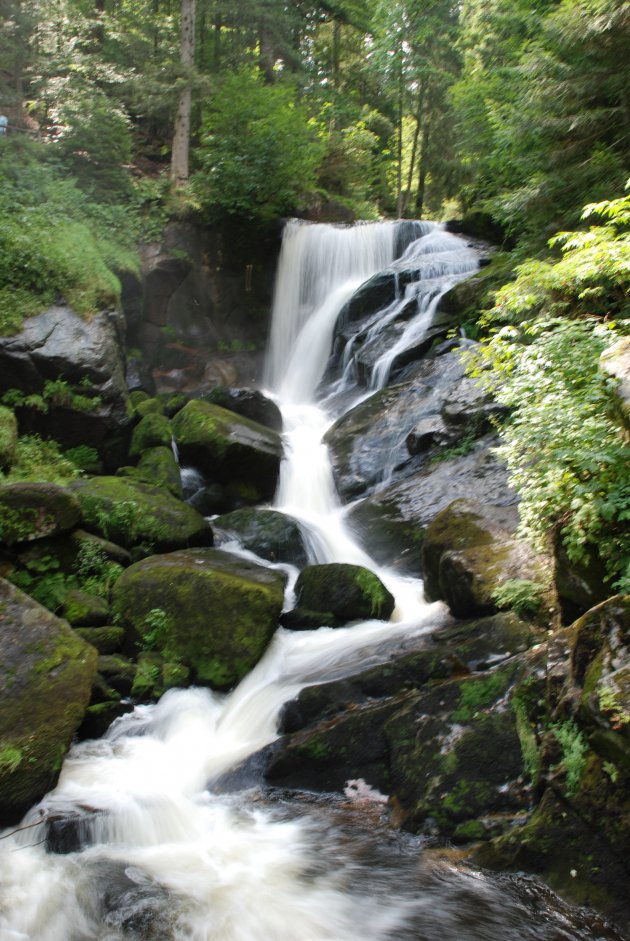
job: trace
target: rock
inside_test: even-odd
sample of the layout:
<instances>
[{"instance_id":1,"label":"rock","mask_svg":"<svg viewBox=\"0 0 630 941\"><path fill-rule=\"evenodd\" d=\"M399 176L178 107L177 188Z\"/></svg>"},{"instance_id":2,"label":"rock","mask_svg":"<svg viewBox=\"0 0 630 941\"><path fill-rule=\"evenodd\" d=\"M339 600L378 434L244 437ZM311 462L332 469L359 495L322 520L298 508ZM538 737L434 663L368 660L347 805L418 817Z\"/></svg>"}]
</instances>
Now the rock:
<instances>
[{"instance_id":1,"label":"rock","mask_svg":"<svg viewBox=\"0 0 630 941\"><path fill-rule=\"evenodd\" d=\"M240 680L259 660L275 630L283 603L284 576L265 567L246 562L220 550L182 550L145 559L126 570L113 588L113 604L124 627L135 634L139 648L152 649L166 660L175 660L189 668L194 682L210 685L218 689L227 689Z\"/></svg>"},{"instance_id":2,"label":"rock","mask_svg":"<svg viewBox=\"0 0 630 941\"><path fill-rule=\"evenodd\" d=\"M218 517L213 522L216 539L218 530L222 530L228 539L235 536L243 547L272 562L285 562L302 568L307 562L307 554L300 525L295 519L283 513L273 510L244 508Z\"/></svg>"},{"instance_id":3,"label":"rock","mask_svg":"<svg viewBox=\"0 0 630 941\"><path fill-rule=\"evenodd\" d=\"M321 620L322 615L332 615L332 622L328 626L339 626L354 620L381 619L388 620L393 612L395 604L394 598L378 577L368 569L361 566L338 563L319 565L308 565L300 574L295 586L297 615L303 609L310 613L320 614L320 623L328 623ZM290 618L286 626L293 626Z\"/></svg>"},{"instance_id":4,"label":"rock","mask_svg":"<svg viewBox=\"0 0 630 941\"><path fill-rule=\"evenodd\" d=\"M137 426L133 430L129 452L130 458L138 458L146 450L161 446L170 448L173 435L169 420L162 414L150 412L143 417Z\"/></svg>"},{"instance_id":5,"label":"rock","mask_svg":"<svg viewBox=\"0 0 630 941\"><path fill-rule=\"evenodd\" d=\"M534 553L528 543L514 536L513 517L511 511L459 498L437 515L427 529L423 549L423 571L425 596L431 600L444 599L456 617L472 617L490 612L503 605L496 596L497 591L509 583L528 581L539 588L537 595L532 594L531 607L535 609L545 603L547 616L552 602L550 587L551 569L549 561Z\"/></svg>"},{"instance_id":6,"label":"rock","mask_svg":"<svg viewBox=\"0 0 630 941\"><path fill-rule=\"evenodd\" d=\"M109 619L109 606L104 598L79 590L70 590L65 597L63 605L63 617L73 626L103 626Z\"/></svg>"},{"instance_id":7,"label":"rock","mask_svg":"<svg viewBox=\"0 0 630 941\"><path fill-rule=\"evenodd\" d=\"M18 558L21 565L28 569L38 570L46 564L47 558L53 557L58 561L60 569L67 573L76 573L79 566L85 568L85 574L97 576L103 562L113 562L124 567L131 563L130 553L121 546L79 528L69 533L53 538L41 540L25 547L20 547Z\"/></svg>"},{"instance_id":8,"label":"rock","mask_svg":"<svg viewBox=\"0 0 630 941\"><path fill-rule=\"evenodd\" d=\"M71 628L5 580L0 579L0 610L2 625L0 637L0 821L4 826L18 821L24 812L55 784L63 757L85 713L96 668L96 651L73 632Z\"/></svg>"},{"instance_id":9,"label":"rock","mask_svg":"<svg viewBox=\"0 0 630 941\"><path fill-rule=\"evenodd\" d=\"M83 319L67 306L59 305L25 321L22 331L14 336L0 338L0 394L17 387L25 395L40 394L48 380L63 380L68 390L56 403L54 395L44 416L35 409L21 407L19 416L22 433L35 432L55 439L67 447L86 445L100 448L108 434L129 424L128 398L125 380L124 325L122 316L114 311L104 311L88 320ZM77 394L84 398L89 393L93 405L88 409L72 400Z\"/></svg>"},{"instance_id":10,"label":"rock","mask_svg":"<svg viewBox=\"0 0 630 941\"><path fill-rule=\"evenodd\" d=\"M277 744L267 769L267 779L277 785L322 790L342 790L348 778L361 777L396 801L398 821L413 831L452 836L458 827L492 814L505 814L504 826L527 807L528 796L520 781L524 770L515 712L505 704L516 681L526 669L522 658L513 658L500 667L486 673L434 683L422 689L356 704L336 715L288 737Z\"/></svg>"},{"instance_id":11,"label":"rock","mask_svg":"<svg viewBox=\"0 0 630 941\"><path fill-rule=\"evenodd\" d=\"M136 468L119 469L117 473L120 476L122 471L126 471L122 476L131 476L156 486L163 487L173 496L180 500L183 499L183 490L181 480L181 473L171 447L151 447L143 452Z\"/></svg>"},{"instance_id":12,"label":"rock","mask_svg":"<svg viewBox=\"0 0 630 941\"><path fill-rule=\"evenodd\" d=\"M100 654L97 660L97 671L108 686L121 696L127 697L131 692L136 674L136 666L128 659L118 654Z\"/></svg>"},{"instance_id":13,"label":"rock","mask_svg":"<svg viewBox=\"0 0 630 941\"><path fill-rule=\"evenodd\" d=\"M465 375L459 347L433 356L414 366L405 374L405 381L377 392L348 412L331 427L324 438L329 447L336 481L342 497L346 498L372 491L381 481L419 468L465 438L479 437L487 431L489 417L497 408L489 402L487 394ZM415 455L415 461L410 464L410 455Z\"/></svg>"},{"instance_id":14,"label":"rock","mask_svg":"<svg viewBox=\"0 0 630 941\"><path fill-rule=\"evenodd\" d=\"M228 485L234 495L238 495L243 503L249 504L272 498L277 485L282 449L280 436L276 432L217 406L198 400L192 400L173 419L173 430L182 462L197 467L214 481Z\"/></svg>"},{"instance_id":15,"label":"rock","mask_svg":"<svg viewBox=\"0 0 630 941\"><path fill-rule=\"evenodd\" d=\"M283 425L282 415L277 405L258 390L250 389L237 389L224 386L218 386L201 396L202 400L211 404L215 404L269 428L281 432Z\"/></svg>"},{"instance_id":16,"label":"rock","mask_svg":"<svg viewBox=\"0 0 630 941\"><path fill-rule=\"evenodd\" d=\"M14 462L17 444L18 430L17 425L17 421L13 412L4 406L0 406L0 471L8 471Z\"/></svg>"},{"instance_id":17,"label":"rock","mask_svg":"<svg viewBox=\"0 0 630 941\"><path fill-rule=\"evenodd\" d=\"M554 550L554 574L555 586L563 617L564 623L570 623L594 606L605 600L610 593L606 583L606 569L598 554L596 546L588 544L582 547L586 557L578 562L571 562L562 543L562 534L560 530L555 541Z\"/></svg>"},{"instance_id":18,"label":"rock","mask_svg":"<svg viewBox=\"0 0 630 941\"><path fill-rule=\"evenodd\" d=\"M57 485L48 483L17 483L0 487L0 541L10 545L19 542L28 542L67 532L78 526L82 518L81 506L76 498L69 490Z\"/></svg>"},{"instance_id":19,"label":"rock","mask_svg":"<svg viewBox=\"0 0 630 941\"><path fill-rule=\"evenodd\" d=\"M85 641L95 648L99 654L111 654L121 651L124 643L125 633L123 628L113 625L107 625L98 627L78 627L74 628L75 632Z\"/></svg>"},{"instance_id":20,"label":"rock","mask_svg":"<svg viewBox=\"0 0 630 941\"><path fill-rule=\"evenodd\" d=\"M210 526L200 514L186 504L174 498L162 488L129 479L114 477L99 477L74 481L71 488L83 508L86 526L108 539L112 539L126 548L142 546L164 551L191 545L212 545L212 532Z\"/></svg>"},{"instance_id":21,"label":"rock","mask_svg":"<svg viewBox=\"0 0 630 941\"><path fill-rule=\"evenodd\" d=\"M302 690L296 699L285 706L281 721L281 732L294 732L322 719L327 719L360 703L421 689L428 683L464 676L486 670L530 648L539 638L539 633L510 613L503 612L493 616L439 628L427 636L420 639L412 651L392 651L383 662L345 678L308 687Z\"/></svg>"},{"instance_id":22,"label":"rock","mask_svg":"<svg viewBox=\"0 0 630 941\"><path fill-rule=\"evenodd\" d=\"M484 437L472 445L466 453L423 464L420 469L372 493L370 498L354 505L348 513L347 524L360 535L364 544L369 546L373 558L380 563L394 566L405 574L419 575L422 568L422 548L427 528L436 515L457 497L466 497L501 509L511 521L512 532L518 525L517 497L508 482L506 466L497 459L492 449L497 439Z\"/></svg>"}]
</instances>

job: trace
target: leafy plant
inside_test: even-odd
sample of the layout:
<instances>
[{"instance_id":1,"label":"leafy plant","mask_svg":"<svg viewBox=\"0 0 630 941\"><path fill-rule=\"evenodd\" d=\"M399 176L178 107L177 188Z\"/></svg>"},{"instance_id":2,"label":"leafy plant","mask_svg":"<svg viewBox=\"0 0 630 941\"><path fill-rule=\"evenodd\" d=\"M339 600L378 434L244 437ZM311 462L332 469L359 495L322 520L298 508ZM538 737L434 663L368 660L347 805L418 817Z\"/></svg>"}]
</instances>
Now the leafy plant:
<instances>
[{"instance_id":1,"label":"leafy plant","mask_svg":"<svg viewBox=\"0 0 630 941\"><path fill-rule=\"evenodd\" d=\"M158 648L163 649L168 636L169 624L169 619L165 610L161 608L152 608L145 617L143 622L144 626L147 630L143 632L143 647L147 650L152 650Z\"/></svg>"},{"instance_id":2,"label":"leafy plant","mask_svg":"<svg viewBox=\"0 0 630 941\"><path fill-rule=\"evenodd\" d=\"M562 749L562 762L566 772L565 792L567 797L573 797L577 792L585 765L588 746L583 734L578 728L573 721L566 721L551 728Z\"/></svg>"},{"instance_id":3,"label":"leafy plant","mask_svg":"<svg viewBox=\"0 0 630 941\"><path fill-rule=\"evenodd\" d=\"M499 609L512 609L519 617L534 618L540 614L542 610L544 590L540 584L527 579L513 579L505 582L496 588L492 595L492 599Z\"/></svg>"},{"instance_id":4,"label":"leafy plant","mask_svg":"<svg viewBox=\"0 0 630 941\"><path fill-rule=\"evenodd\" d=\"M83 590L107 599L112 587L124 570L123 566L110 559L102 548L97 543L83 542L76 559L75 568L80 586Z\"/></svg>"},{"instance_id":5,"label":"leafy plant","mask_svg":"<svg viewBox=\"0 0 630 941\"><path fill-rule=\"evenodd\" d=\"M23 481L42 481L63 484L77 477L80 472L75 464L62 455L58 444L51 440L44 440L35 435L18 437L14 462L9 472L5 474L0 473L0 483L13 483Z\"/></svg>"}]
</instances>

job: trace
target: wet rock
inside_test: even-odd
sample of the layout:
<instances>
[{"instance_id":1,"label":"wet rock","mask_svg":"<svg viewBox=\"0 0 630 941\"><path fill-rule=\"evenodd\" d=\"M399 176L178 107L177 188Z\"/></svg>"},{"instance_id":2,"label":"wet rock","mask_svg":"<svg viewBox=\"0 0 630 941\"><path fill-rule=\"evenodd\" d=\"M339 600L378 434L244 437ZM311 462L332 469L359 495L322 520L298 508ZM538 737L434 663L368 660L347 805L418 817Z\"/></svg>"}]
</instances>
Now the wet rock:
<instances>
[{"instance_id":1,"label":"wet rock","mask_svg":"<svg viewBox=\"0 0 630 941\"><path fill-rule=\"evenodd\" d=\"M330 450L336 482L342 496L346 498L373 491L383 480L404 476L445 453L445 449L452 448L465 438L469 439L468 446L472 448L472 439L487 432L489 416L497 411L485 393L471 380L466 378L459 348L449 348L417 365L405 373L405 381L377 392L348 412L331 427L324 438ZM410 463L410 455L416 458Z\"/></svg>"},{"instance_id":2,"label":"wet rock","mask_svg":"<svg viewBox=\"0 0 630 941\"><path fill-rule=\"evenodd\" d=\"M609 591L605 581L606 571L595 546L587 544L583 547L586 557L578 562L570 561L563 545L560 532L554 546L554 579L564 623L570 623L588 610L608 597Z\"/></svg>"},{"instance_id":3,"label":"wet rock","mask_svg":"<svg viewBox=\"0 0 630 941\"><path fill-rule=\"evenodd\" d=\"M388 620L394 609L395 601L392 595L378 577L368 569L361 566L338 563L317 565L308 565L300 574L295 585L297 616L302 608L310 613L328 616L332 615L330 626L339 626L354 620L380 619ZM287 625L294 626L289 618Z\"/></svg>"},{"instance_id":4,"label":"wet rock","mask_svg":"<svg viewBox=\"0 0 630 941\"><path fill-rule=\"evenodd\" d=\"M301 528L297 521L283 513L273 510L244 508L218 517L213 522L216 538L221 530L227 539L236 537L243 547L272 562L286 562L301 568L307 563L307 554Z\"/></svg>"},{"instance_id":5,"label":"wet rock","mask_svg":"<svg viewBox=\"0 0 630 941\"><path fill-rule=\"evenodd\" d=\"M235 494L240 491L241 504L252 504L272 497L277 485L282 449L280 436L274 431L218 406L197 399L188 403L173 419L173 430L182 461L197 467L213 481L228 484Z\"/></svg>"},{"instance_id":6,"label":"wet rock","mask_svg":"<svg viewBox=\"0 0 630 941\"><path fill-rule=\"evenodd\" d=\"M201 396L202 400L217 405L234 412L252 421L277 431L282 431L283 423L281 412L277 405L258 390L231 388L224 386L218 386Z\"/></svg>"},{"instance_id":7,"label":"wet rock","mask_svg":"<svg viewBox=\"0 0 630 941\"><path fill-rule=\"evenodd\" d=\"M360 703L421 689L428 683L484 671L526 650L539 640L539 633L509 612L481 619L462 622L439 629L417 643L415 649L408 652L392 652L384 662L346 678L304 688L295 700L285 706L281 721L281 732L296 731L322 719L329 718Z\"/></svg>"},{"instance_id":8,"label":"wet rock","mask_svg":"<svg viewBox=\"0 0 630 941\"><path fill-rule=\"evenodd\" d=\"M97 672L104 681L108 689L112 689L120 696L130 696L137 669L134 663L119 654L100 654L97 661Z\"/></svg>"},{"instance_id":9,"label":"wet rock","mask_svg":"<svg viewBox=\"0 0 630 941\"><path fill-rule=\"evenodd\" d=\"M81 507L74 494L64 487L49 483L29 483L12 484L0 487L0 541L10 545L21 542L28 542L67 532L79 525L82 517Z\"/></svg>"},{"instance_id":10,"label":"wet rock","mask_svg":"<svg viewBox=\"0 0 630 941\"><path fill-rule=\"evenodd\" d=\"M474 443L466 452L423 464L420 469L387 486L379 488L366 500L354 505L347 514L347 522L353 530L358 533L376 561L385 564L392 564L403 573L418 575L422 570L422 547L427 529L433 519L457 497L470 498L500 509L511 521L512 532L518 524L517 496L508 483L506 467L492 451L496 438L485 437Z\"/></svg>"},{"instance_id":11,"label":"wet rock","mask_svg":"<svg viewBox=\"0 0 630 941\"><path fill-rule=\"evenodd\" d=\"M174 659L190 669L194 681L221 689L229 688L245 675L261 657L276 627L283 602L284 576L265 567L244 561L221 551L205 549L181 551L145 559L126 570L113 588L113 604L123 626L134 634L139 648L149 646L170 661Z\"/></svg>"},{"instance_id":12,"label":"wet rock","mask_svg":"<svg viewBox=\"0 0 630 941\"><path fill-rule=\"evenodd\" d=\"M0 635L0 804L0 822L5 825L14 822L56 782L63 757L85 713L96 668L96 651L73 632L70 627L5 580L0 579L0 612L2 623Z\"/></svg>"},{"instance_id":13,"label":"wet rock","mask_svg":"<svg viewBox=\"0 0 630 941\"><path fill-rule=\"evenodd\" d=\"M183 502L176 499L163 489L134 480L115 477L101 477L74 481L70 487L83 508L86 526L108 539L112 539L126 548L142 546L151 547L163 551L190 545L212 545L212 532L210 526L200 514Z\"/></svg>"}]
</instances>

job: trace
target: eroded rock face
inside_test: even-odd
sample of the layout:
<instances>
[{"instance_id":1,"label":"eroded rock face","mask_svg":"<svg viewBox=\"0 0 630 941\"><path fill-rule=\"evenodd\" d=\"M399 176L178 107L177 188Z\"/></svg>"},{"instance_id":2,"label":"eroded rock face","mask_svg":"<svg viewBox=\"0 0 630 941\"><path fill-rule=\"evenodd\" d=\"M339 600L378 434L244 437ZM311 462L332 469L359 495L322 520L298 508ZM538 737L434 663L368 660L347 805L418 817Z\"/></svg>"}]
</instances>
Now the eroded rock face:
<instances>
[{"instance_id":1,"label":"eroded rock face","mask_svg":"<svg viewBox=\"0 0 630 941\"><path fill-rule=\"evenodd\" d=\"M276 490L282 453L281 439L277 432L216 405L199 400L192 400L174 417L172 423L173 431L182 462L198 468L211 480L229 486L235 497L240 498L241 504L253 504L271 498Z\"/></svg>"},{"instance_id":2,"label":"eroded rock face","mask_svg":"<svg viewBox=\"0 0 630 941\"><path fill-rule=\"evenodd\" d=\"M25 395L42 393L46 381L63 380L74 393L91 398L94 405L87 409L64 396L50 400L48 413L43 415L35 409L20 408L18 416L21 432L33 431L58 440L68 447L84 444L99 447L110 432L127 426L129 422L127 389L125 381L124 318L116 311L104 311L88 320L83 319L67 306L59 305L25 321L22 331L14 336L0 338L0 394L17 387Z\"/></svg>"},{"instance_id":3,"label":"eroded rock face","mask_svg":"<svg viewBox=\"0 0 630 941\"><path fill-rule=\"evenodd\" d=\"M114 586L113 603L121 622L136 639L137 649L146 648L155 658L154 662L147 661L144 668L155 667L155 675L162 683L165 671L184 668L193 682L209 685L217 689L229 689L255 666L262 655L277 625L283 601L284 575L263 566L244 561L219 550L201 549L181 551L147 558L127 569Z\"/></svg>"},{"instance_id":4,"label":"eroded rock face","mask_svg":"<svg viewBox=\"0 0 630 941\"><path fill-rule=\"evenodd\" d=\"M70 627L5 580L0 578L0 609L2 625L0 642L0 823L7 824L14 822L55 783L63 757L84 716L96 670L97 651L75 634Z\"/></svg>"},{"instance_id":5,"label":"eroded rock face","mask_svg":"<svg viewBox=\"0 0 630 941\"><path fill-rule=\"evenodd\" d=\"M344 499L371 492L390 476L403 476L429 463L446 449L456 447L464 438L468 440L485 434L490 429L490 417L501 410L472 379L467 378L460 350L447 347L441 355L436 355L409 369L403 382L379 391L352 409L336 422L326 434L325 441L329 448L337 486Z\"/></svg>"}]
</instances>

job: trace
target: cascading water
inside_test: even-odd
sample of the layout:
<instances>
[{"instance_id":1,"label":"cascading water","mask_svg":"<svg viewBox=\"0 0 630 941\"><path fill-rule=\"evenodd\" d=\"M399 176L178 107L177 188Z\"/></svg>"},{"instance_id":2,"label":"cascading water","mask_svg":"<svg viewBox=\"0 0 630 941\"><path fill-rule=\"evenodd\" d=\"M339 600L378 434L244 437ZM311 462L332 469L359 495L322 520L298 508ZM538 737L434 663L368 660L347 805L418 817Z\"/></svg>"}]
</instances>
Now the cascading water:
<instances>
[{"instance_id":1,"label":"cascading water","mask_svg":"<svg viewBox=\"0 0 630 941\"><path fill-rule=\"evenodd\" d=\"M293 633L280 629L262 661L231 695L220 695L201 688L168 692L156 706L142 706L115 723L103 740L75 745L65 762L57 788L27 816L20 830L0 838L0 941L413 941L577 941L593 941L595 934L558 901L533 883L463 871L447 863L426 863L419 839L364 826L369 789L356 788L347 794L359 797L358 813L329 801L309 808L285 798L272 804L261 789L217 793L220 776L275 739L279 709L305 685L342 676L379 660L383 644L428 630L445 616L442 607L423 604L420 582L379 572L398 599L395 623L373 621L343 629ZM322 435L332 418L313 402L330 349L332 330L341 307L360 283L395 260L396 225L376 224L347 229L293 225L288 226L278 280L267 378L284 411L288 446L276 506L304 521L314 559L356 562L376 567L343 527ZM73 841L65 853L47 851L45 843L55 818L68 827ZM433 271L429 305L458 274ZM430 240L435 232L426 226L416 234ZM415 240L404 263L421 248Z\"/></svg>"}]
</instances>

